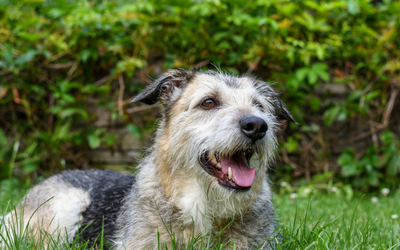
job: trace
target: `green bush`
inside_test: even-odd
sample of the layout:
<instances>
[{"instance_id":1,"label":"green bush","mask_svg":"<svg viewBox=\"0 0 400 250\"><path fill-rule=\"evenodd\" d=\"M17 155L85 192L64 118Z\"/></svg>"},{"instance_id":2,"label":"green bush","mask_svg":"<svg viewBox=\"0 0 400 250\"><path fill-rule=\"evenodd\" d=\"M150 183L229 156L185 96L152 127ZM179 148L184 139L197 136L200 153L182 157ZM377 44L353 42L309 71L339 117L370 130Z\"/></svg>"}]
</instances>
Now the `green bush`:
<instances>
[{"instance_id":1,"label":"green bush","mask_svg":"<svg viewBox=\"0 0 400 250\"><path fill-rule=\"evenodd\" d=\"M161 62L163 69L169 68L203 66L211 62L232 73L252 73L274 83L300 125L292 124L286 133L288 137L282 148L284 167L275 175L290 181L299 178L311 179L314 174L335 170L340 180L352 180L350 168L344 157L366 171L369 160L360 160L378 157L380 163L372 166L374 175L366 174L368 180L354 184L362 188L373 186L395 184L386 181L385 174L389 172L393 178L399 176L400 168L396 162L391 165L383 158L400 153L399 144L387 144L383 135L391 134L394 140L399 140L399 99L397 94L400 86L400 3L396 1L339 0L273 1L192 1L174 0L152 1L87 1L81 0L13 1L1 0L0 5L0 131L0 178L9 178L12 173L26 177L36 173L52 172L68 165L82 166L87 160L80 152L103 144L113 148L115 137L112 128L96 126L97 114L91 110L95 106L108 111L109 119L122 126L133 121L126 108L129 98L144 85L136 82L145 82L148 75L153 76ZM339 133L334 129L356 120L369 125L368 136L357 136L366 132L364 128L356 128L354 132ZM341 154L338 163L344 170L337 170L331 160ZM131 124L129 129L139 136L137 127ZM345 147L335 149L337 143Z\"/></svg>"}]
</instances>

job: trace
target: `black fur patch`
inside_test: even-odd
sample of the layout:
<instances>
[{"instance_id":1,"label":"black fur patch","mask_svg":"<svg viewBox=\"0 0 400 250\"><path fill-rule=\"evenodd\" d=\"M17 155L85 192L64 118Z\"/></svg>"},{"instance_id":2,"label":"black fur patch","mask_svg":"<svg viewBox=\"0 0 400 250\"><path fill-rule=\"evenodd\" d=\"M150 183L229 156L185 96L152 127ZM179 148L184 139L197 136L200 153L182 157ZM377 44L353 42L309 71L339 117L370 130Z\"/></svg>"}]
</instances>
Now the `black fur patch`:
<instances>
[{"instance_id":1,"label":"black fur patch","mask_svg":"<svg viewBox=\"0 0 400 250\"><path fill-rule=\"evenodd\" d=\"M91 200L91 203L87 210L83 213L84 219L80 230L80 240L84 242L89 241L89 244L92 245L101 232L103 223L104 223L104 238L111 240L116 231L115 222L121 207L123 200L130 190L135 181L135 177L105 170L68 170L60 173L62 178L76 187L81 188L89 192Z\"/></svg>"}]
</instances>

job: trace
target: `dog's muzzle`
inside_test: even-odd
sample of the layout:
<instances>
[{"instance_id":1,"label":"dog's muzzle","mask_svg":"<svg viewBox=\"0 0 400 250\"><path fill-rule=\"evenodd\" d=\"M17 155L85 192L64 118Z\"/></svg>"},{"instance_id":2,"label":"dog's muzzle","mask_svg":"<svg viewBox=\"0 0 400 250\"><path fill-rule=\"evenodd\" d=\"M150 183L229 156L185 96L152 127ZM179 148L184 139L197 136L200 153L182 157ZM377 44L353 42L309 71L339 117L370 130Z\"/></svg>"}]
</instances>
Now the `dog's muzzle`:
<instances>
[{"instance_id":1,"label":"dog's muzzle","mask_svg":"<svg viewBox=\"0 0 400 250\"><path fill-rule=\"evenodd\" d=\"M250 145L245 149L238 149L228 153L220 153L210 154L208 151L203 153L200 158L200 164L207 173L216 177L219 184L226 187L238 190L242 190L245 191L250 189L254 182L256 170L255 168L250 168L250 160L254 152L253 146L255 145L256 141L260 140L265 137L268 127L267 123L262 118L252 115L243 117L239 122L239 127L242 133L249 139L252 139Z\"/></svg>"}]
</instances>

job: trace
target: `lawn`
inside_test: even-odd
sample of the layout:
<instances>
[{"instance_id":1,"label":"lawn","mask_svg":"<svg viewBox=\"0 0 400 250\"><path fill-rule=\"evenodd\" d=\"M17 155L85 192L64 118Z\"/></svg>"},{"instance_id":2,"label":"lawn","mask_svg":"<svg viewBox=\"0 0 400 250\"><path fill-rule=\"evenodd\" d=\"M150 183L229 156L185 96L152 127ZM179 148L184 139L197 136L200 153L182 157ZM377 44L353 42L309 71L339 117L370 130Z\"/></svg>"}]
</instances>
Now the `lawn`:
<instances>
[{"instance_id":1,"label":"lawn","mask_svg":"<svg viewBox=\"0 0 400 250\"><path fill-rule=\"evenodd\" d=\"M348 200L342 196L328 195L321 195L317 197L291 199L289 195L277 197L275 203L286 240L281 249L400 249L400 228L399 224L400 206L400 194L398 192L386 197L382 195L378 197L362 196Z\"/></svg>"},{"instance_id":2,"label":"lawn","mask_svg":"<svg viewBox=\"0 0 400 250\"><path fill-rule=\"evenodd\" d=\"M320 195L308 197L294 197L290 194L278 195L275 199L275 205L279 218L284 239L281 249L400 249L400 228L399 224L400 206L400 192L393 192L388 196L378 195L374 198L369 195L355 195L355 198L347 199L341 195ZM23 195L28 186L24 188L16 187L16 183L3 182L0 187L0 214L4 214L4 211L8 209L10 203L15 204ZM21 238L15 240L13 249L41 249L42 247L36 245L28 239ZM58 243L55 238L53 248L65 249L69 247ZM73 249L87 249L83 246L70 248ZM187 249L199 249L197 244ZM220 247L212 249L225 249L222 245ZM209 239L204 237L203 242ZM2 237L8 237L3 233Z\"/></svg>"}]
</instances>

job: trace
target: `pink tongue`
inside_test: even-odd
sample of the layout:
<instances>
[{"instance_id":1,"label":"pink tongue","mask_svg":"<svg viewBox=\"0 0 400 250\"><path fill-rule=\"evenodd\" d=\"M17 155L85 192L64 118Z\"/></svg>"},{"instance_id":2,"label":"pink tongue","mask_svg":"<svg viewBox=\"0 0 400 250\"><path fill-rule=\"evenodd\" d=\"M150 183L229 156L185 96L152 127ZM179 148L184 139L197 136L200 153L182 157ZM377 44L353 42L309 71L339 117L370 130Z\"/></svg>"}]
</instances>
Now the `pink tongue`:
<instances>
[{"instance_id":1,"label":"pink tongue","mask_svg":"<svg viewBox=\"0 0 400 250\"><path fill-rule=\"evenodd\" d=\"M230 167L232 171L232 174L236 184L241 187L249 187L253 184L255 176L256 169L255 168L251 169L249 167L246 160L244 155L240 153L237 153L230 158L224 157L220 160L222 168L222 170L224 174L228 174L228 168Z\"/></svg>"}]
</instances>

